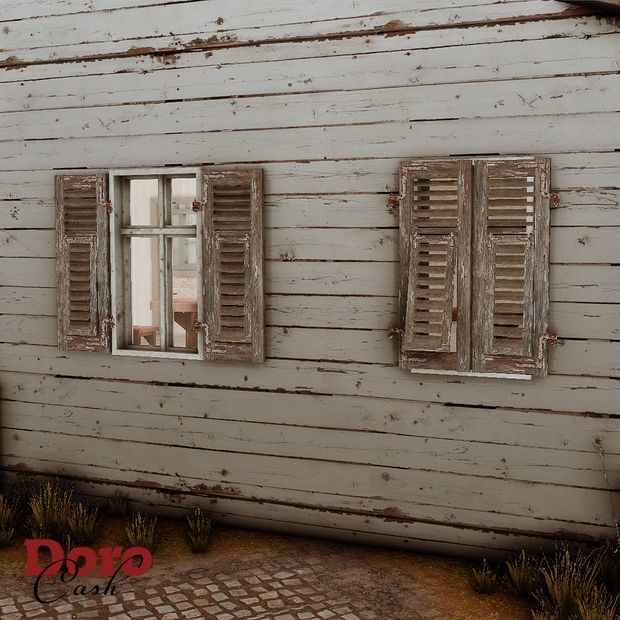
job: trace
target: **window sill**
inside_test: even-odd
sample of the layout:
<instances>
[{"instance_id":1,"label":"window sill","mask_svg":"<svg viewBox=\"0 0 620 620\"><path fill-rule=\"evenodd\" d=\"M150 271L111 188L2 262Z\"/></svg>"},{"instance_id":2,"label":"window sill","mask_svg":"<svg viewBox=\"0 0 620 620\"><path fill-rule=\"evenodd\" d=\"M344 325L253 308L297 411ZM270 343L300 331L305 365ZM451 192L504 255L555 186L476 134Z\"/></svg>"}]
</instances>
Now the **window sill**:
<instances>
[{"instance_id":1,"label":"window sill","mask_svg":"<svg viewBox=\"0 0 620 620\"><path fill-rule=\"evenodd\" d=\"M424 374L438 376L454 376L463 377L486 378L492 378L518 380L532 380L532 375L512 373L486 373L466 372L442 370L418 369L410 369L411 374Z\"/></svg>"},{"instance_id":2,"label":"window sill","mask_svg":"<svg viewBox=\"0 0 620 620\"><path fill-rule=\"evenodd\" d=\"M203 360L203 357L198 353L186 353L166 351L127 349L119 349L113 348L112 355L153 359L182 360Z\"/></svg>"}]
</instances>

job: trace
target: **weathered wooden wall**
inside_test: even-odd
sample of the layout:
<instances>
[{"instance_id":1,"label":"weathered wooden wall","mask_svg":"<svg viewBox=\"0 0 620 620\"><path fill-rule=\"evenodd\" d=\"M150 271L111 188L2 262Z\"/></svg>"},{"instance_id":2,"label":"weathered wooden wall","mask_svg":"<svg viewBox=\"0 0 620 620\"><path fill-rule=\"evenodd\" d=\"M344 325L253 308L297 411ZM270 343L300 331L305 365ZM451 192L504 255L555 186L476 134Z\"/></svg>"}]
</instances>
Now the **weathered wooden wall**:
<instances>
[{"instance_id":1,"label":"weathered wooden wall","mask_svg":"<svg viewBox=\"0 0 620 620\"><path fill-rule=\"evenodd\" d=\"M167 488L210 497L215 513L231 522L472 555L548 539L560 533L594 538L613 534L610 504L594 441L603 441L613 486L620 482L620 21L592 10L549 0L434 0L291 1L201 0L50 0L3 0L0 6L0 356L2 467L10 471L62 472L85 480L91 494L110 494L118 484L136 497L170 506L189 499L167 492ZM238 163L264 166L266 187L267 362L261 366L136 360L97 354L60 354L55 345L53 172L61 169ZM562 343L551 355L549 378L529 382L413 376L396 368L397 354L385 331L395 320L397 218L385 209L386 193L395 191L399 160L423 155L549 154L559 203L552 211L551 323Z\"/></svg>"}]
</instances>

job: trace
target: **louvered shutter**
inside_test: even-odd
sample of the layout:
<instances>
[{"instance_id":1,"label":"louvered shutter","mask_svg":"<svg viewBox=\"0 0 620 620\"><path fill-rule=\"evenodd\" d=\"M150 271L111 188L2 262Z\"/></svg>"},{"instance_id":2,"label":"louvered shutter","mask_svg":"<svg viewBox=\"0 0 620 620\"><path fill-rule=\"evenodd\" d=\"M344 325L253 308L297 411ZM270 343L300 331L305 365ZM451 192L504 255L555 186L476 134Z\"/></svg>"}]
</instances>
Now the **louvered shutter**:
<instances>
[{"instance_id":1,"label":"louvered shutter","mask_svg":"<svg viewBox=\"0 0 620 620\"><path fill-rule=\"evenodd\" d=\"M203 243L204 257L203 261L205 306L206 310L205 355L206 359L228 359L256 362L264 361L263 243L262 220L263 190L262 192L262 170L223 171L205 171L203 175L204 233Z\"/></svg>"},{"instance_id":2,"label":"louvered shutter","mask_svg":"<svg viewBox=\"0 0 620 620\"><path fill-rule=\"evenodd\" d=\"M109 321L110 303L108 250L109 236L109 220L106 208L107 196L107 179L105 175L57 175L55 180L57 244L58 335L59 348L63 350L110 351Z\"/></svg>"},{"instance_id":3,"label":"louvered shutter","mask_svg":"<svg viewBox=\"0 0 620 620\"><path fill-rule=\"evenodd\" d=\"M546 374L545 350L548 319L549 225L549 160L541 158L519 158L521 159L475 161L475 185L474 254L476 258L473 283L473 304L474 322L472 331L473 353L473 370L477 372L502 372L538 375Z\"/></svg>"},{"instance_id":4,"label":"louvered shutter","mask_svg":"<svg viewBox=\"0 0 620 620\"><path fill-rule=\"evenodd\" d=\"M401 164L400 251L400 314L404 319L404 329L401 337L400 366L404 368L462 371L469 371L470 355L470 316L471 162L463 160L416 160Z\"/></svg>"}]
</instances>

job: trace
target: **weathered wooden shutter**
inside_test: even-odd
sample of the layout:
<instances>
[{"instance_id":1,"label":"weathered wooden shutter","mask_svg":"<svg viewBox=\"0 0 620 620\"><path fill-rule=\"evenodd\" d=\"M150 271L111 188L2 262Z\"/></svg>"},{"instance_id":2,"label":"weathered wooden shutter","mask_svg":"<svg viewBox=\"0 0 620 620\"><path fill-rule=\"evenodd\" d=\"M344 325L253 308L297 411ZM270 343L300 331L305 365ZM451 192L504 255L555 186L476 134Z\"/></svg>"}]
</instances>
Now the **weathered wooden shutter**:
<instances>
[{"instance_id":1,"label":"weathered wooden shutter","mask_svg":"<svg viewBox=\"0 0 620 620\"><path fill-rule=\"evenodd\" d=\"M401 338L400 366L404 368L462 371L469 371L470 353L470 326L471 162L464 160L417 160L401 164L400 249L400 316L405 317L404 328Z\"/></svg>"},{"instance_id":2,"label":"weathered wooden shutter","mask_svg":"<svg viewBox=\"0 0 620 620\"><path fill-rule=\"evenodd\" d=\"M263 194L262 187L262 171L255 169L232 171L207 171L203 172L204 234L203 240L204 262L204 288L206 316L205 343L205 358L210 359L228 359L255 362L264 362L263 242L262 219Z\"/></svg>"},{"instance_id":3,"label":"weathered wooden shutter","mask_svg":"<svg viewBox=\"0 0 620 620\"><path fill-rule=\"evenodd\" d=\"M541 158L521 158L517 159L475 161L474 216L474 241L473 310L474 320L472 330L473 370L477 372L518 373L536 375L546 374L546 344L548 320L549 222L549 160Z\"/></svg>"},{"instance_id":4,"label":"weathered wooden shutter","mask_svg":"<svg viewBox=\"0 0 620 620\"><path fill-rule=\"evenodd\" d=\"M110 351L109 321L110 299L108 250L109 238L109 220L106 208L107 196L107 177L103 175L57 175L55 179L57 246L58 334L59 348L63 350Z\"/></svg>"}]
</instances>

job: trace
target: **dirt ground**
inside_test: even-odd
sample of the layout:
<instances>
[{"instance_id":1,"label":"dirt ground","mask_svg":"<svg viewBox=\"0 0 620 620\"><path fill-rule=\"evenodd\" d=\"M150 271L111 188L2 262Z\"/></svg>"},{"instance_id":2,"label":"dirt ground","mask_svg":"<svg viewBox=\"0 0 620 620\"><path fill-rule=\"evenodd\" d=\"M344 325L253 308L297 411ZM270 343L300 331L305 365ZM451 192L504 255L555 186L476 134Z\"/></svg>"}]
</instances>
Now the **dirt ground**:
<instances>
[{"instance_id":1,"label":"dirt ground","mask_svg":"<svg viewBox=\"0 0 620 620\"><path fill-rule=\"evenodd\" d=\"M524 620L531 617L527 606L503 591L490 595L477 595L469 584L470 564L461 560L406 552L350 545L215 526L209 551L205 554L192 554L185 540L183 525L177 521L160 521L160 540L151 571L147 575L119 584L119 597L65 597L52 605L39 605L33 598L34 577L24 578L25 552L20 543L0 551L0 619L7 620L26 618L116 618L120 620L135 618L207 618L216 620L259 619L271 620L340 619L413 620L417 618L434 618L440 620ZM121 519L106 519L94 548L123 544L123 525Z\"/></svg>"}]
</instances>

